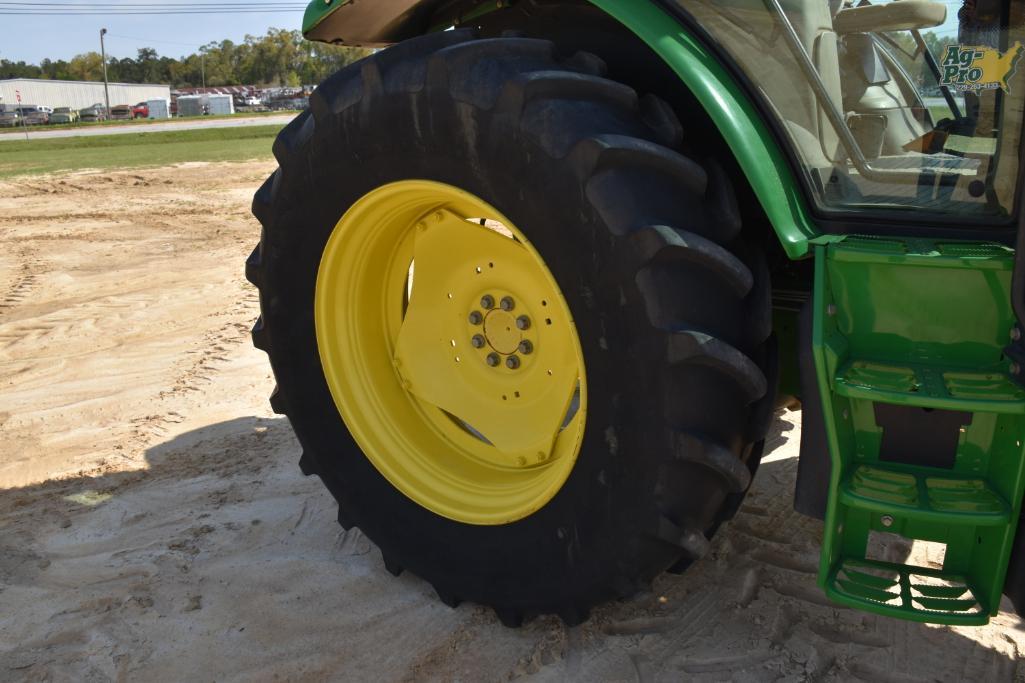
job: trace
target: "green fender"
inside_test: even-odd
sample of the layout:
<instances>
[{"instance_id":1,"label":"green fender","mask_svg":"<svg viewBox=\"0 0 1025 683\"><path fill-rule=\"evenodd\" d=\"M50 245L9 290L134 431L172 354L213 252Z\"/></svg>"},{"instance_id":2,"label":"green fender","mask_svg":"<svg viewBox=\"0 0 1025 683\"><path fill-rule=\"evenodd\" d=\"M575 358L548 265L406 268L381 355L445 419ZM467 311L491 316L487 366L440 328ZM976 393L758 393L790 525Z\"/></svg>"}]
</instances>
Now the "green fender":
<instances>
[{"instance_id":1,"label":"green fender","mask_svg":"<svg viewBox=\"0 0 1025 683\"><path fill-rule=\"evenodd\" d=\"M744 89L712 54L674 18L653 3L634 0L588 0L621 23L647 44L676 74L695 96L715 124L737 160L788 256L793 259L807 256L810 241L821 233L812 220L806 200L783 151L768 126ZM415 23L411 18L418 8L426 8L428 4L414 0L393 1L393 11L389 12L383 8L362 12L360 26L350 26L356 35L367 35L369 44L403 39ZM323 21L352 0L312 0L306 12L303 29L307 38L329 41L336 37L330 35L340 23L340 14L330 22ZM493 0L481 3L473 14L482 14L502 7L504 3Z\"/></svg>"},{"instance_id":2,"label":"green fender","mask_svg":"<svg viewBox=\"0 0 1025 683\"><path fill-rule=\"evenodd\" d=\"M732 151L771 223L785 251L790 258L800 258L808 253L809 243L819 232L812 220L800 187L783 152L760 114L742 88L714 56L677 21L652 3L633 0L589 0L632 31L665 61L700 102Z\"/></svg>"}]
</instances>

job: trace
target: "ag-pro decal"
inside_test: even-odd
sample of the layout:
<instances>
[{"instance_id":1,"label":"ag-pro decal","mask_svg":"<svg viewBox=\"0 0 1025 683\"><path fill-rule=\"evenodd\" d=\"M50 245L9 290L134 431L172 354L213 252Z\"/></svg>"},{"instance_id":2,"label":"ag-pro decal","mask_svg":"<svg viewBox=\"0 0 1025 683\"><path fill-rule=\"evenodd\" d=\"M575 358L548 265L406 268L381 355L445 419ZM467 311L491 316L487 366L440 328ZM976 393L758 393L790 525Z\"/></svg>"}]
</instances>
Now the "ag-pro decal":
<instances>
[{"instance_id":1,"label":"ag-pro decal","mask_svg":"<svg viewBox=\"0 0 1025 683\"><path fill-rule=\"evenodd\" d=\"M1017 41L1012 47L1002 54L997 49L985 46L947 45L941 63L942 72L940 83L955 90L985 90L1001 88L1006 92L1010 91L1008 81L1014 72L1025 48Z\"/></svg>"}]
</instances>

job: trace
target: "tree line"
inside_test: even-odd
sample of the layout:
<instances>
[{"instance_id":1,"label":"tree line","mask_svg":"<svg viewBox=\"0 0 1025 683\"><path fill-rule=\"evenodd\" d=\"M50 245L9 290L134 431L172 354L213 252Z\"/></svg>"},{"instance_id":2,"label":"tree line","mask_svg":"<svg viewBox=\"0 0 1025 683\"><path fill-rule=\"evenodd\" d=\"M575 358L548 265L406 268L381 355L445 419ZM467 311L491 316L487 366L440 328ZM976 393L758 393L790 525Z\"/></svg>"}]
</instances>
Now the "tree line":
<instances>
[{"instance_id":1,"label":"tree line","mask_svg":"<svg viewBox=\"0 0 1025 683\"><path fill-rule=\"evenodd\" d=\"M299 31L271 28L262 36L247 35L242 43L225 40L204 45L195 53L177 58L159 55L156 50L148 47L139 49L136 57L108 57L108 80L131 83L166 83L175 87L219 86L235 85L294 86L316 84L338 69L369 54L370 49L333 46L305 40ZM102 60L99 52L88 52L66 60L43 59L38 65L0 59L0 78L30 78L102 81ZM913 58L917 48L909 34L888 34L899 46L892 53L913 79L925 84L933 80L926 74L924 60ZM945 41L932 32L926 32L922 38L935 57L941 59Z\"/></svg>"},{"instance_id":2,"label":"tree line","mask_svg":"<svg viewBox=\"0 0 1025 683\"><path fill-rule=\"evenodd\" d=\"M247 35L242 43L225 40L204 45L195 53L177 58L162 56L153 48L139 48L136 57L119 58L107 55L107 76L110 81L132 83L166 83L175 87L219 86L237 85L294 86L318 83L338 69L371 53L369 49L334 46L306 41L299 31L272 28L263 36ZM64 60L44 59L38 64L0 59L0 79L27 78L98 81L103 79L102 60L100 52L89 52Z\"/></svg>"}]
</instances>

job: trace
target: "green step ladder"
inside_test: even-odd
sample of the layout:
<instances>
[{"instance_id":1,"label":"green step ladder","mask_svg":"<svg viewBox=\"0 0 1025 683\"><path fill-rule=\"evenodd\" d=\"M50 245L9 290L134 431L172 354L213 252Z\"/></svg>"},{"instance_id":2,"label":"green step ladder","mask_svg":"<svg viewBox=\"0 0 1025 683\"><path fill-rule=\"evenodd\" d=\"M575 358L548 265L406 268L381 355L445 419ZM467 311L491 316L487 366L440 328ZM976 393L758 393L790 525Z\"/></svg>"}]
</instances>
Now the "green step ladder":
<instances>
[{"instance_id":1,"label":"green step ladder","mask_svg":"<svg viewBox=\"0 0 1025 683\"><path fill-rule=\"evenodd\" d=\"M1014 251L996 244L831 235L816 241L813 348L830 452L831 478L818 583L833 601L879 614L922 622L969 625L984 624L997 613L1025 485L1025 391L1010 379L1002 351L1016 322L1009 297ZM942 566L915 566L868 555L875 532L946 545Z\"/></svg>"}]
</instances>

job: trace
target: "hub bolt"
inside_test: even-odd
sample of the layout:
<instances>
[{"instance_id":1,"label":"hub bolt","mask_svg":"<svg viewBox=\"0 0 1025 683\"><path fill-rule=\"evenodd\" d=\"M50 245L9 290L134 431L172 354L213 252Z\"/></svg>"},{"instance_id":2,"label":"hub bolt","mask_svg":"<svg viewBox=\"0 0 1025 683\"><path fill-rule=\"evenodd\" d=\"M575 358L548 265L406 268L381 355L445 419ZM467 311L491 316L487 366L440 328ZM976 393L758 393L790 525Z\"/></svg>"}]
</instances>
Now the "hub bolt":
<instances>
[{"instance_id":1,"label":"hub bolt","mask_svg":"<svg viewBox=\"0 0 1025 683\"><path fill-rule=\"evenodd\" d=\"M500 359L497 353L489 353L485 360L487 364L492 367L496 367L500 363Z\"/></svg>"},{"instance_id":2,"label":"hub bolt","mask_svg":"<svg viewBox=\"0 0 1025 683\"><path fill-rule=\"evenodd\" d=\"M515 303L513 299L508 296L504 296L500 302L500 306L503 311L512 311L515 307Z\"/></svg>"},{"instance_id":3,"label":"hub bolt","mask_svg":"<svg viewBox=\"0 0 1025 683\"><path fill-rule=\"evenodd\" d=\"M893 517L889 515L883 515L880 520L883 526L888 528L891 527L894 521Z\"/></svg>"},{"instance_id":4,"label":"hub bolt","mask_svg":"<svg viewBox=\"0 0 1025 683\"><path fill-rule=\"evenodd\" d=\"M533 349L533 343L529 340L522 340L518 347L519 352L525 355L532 353Z\"/></svg>"},{"instance_id":5,"label":"hub bolt","mask_svg":"<svg viewBox=\"0 0 1025 683\"><path fill-rule=\"evenodd\" d=\"M493 309L495 304L494 299L491 295L484 295L480 301L482 308L490 310Z\"/></svg>"},{"instance_id":6,"label":"hub bolt","mask_svg":"<svg viewBox=\"0 0 1025 683\"><path fill-rule=\"evenodd\" d=\"M512 355L506 358L506 366L510 369L516 370L520 365L520 361L518 357L514 355Z\"/></svg>"},{"instance_id":7,"label":"hub bolt","mask_svg":"<svg viewBox=\"0 0 1025 683\"><path fill-rule=\"evenodd\" d=\"M478 334L471 337L471 344L473 347L478 349L483 347L485 344L485 339L482 335Z\"/></svg>"},{"instance_id":8,"label":"hub bolt","mask_svg":"<svg viewBox=\"0 0 1025 683\"><path fill-rule=\"evenodd\" d=\"M529 328L531 324L529 317L522 315L516 318L516 324L517 328L521 330L525 330Z\"/></svg>"},{"instance_id":9,"label":"hub bolt","mask_svg":"<svg viewBox=\"0 0 1025 683\"><path fill-rule=\"evenodd\" d=\"M470 324L475 325L480 325L483 321L483 315L478 311L472 311L469 315L468 319Z\"/></svg>"}]
</instances>

